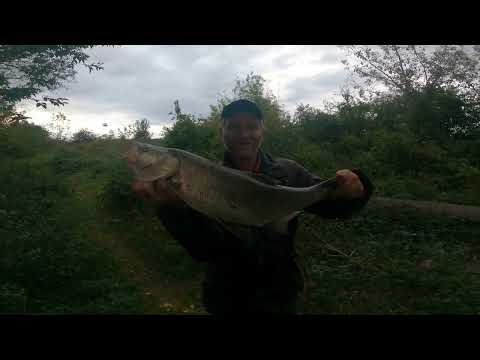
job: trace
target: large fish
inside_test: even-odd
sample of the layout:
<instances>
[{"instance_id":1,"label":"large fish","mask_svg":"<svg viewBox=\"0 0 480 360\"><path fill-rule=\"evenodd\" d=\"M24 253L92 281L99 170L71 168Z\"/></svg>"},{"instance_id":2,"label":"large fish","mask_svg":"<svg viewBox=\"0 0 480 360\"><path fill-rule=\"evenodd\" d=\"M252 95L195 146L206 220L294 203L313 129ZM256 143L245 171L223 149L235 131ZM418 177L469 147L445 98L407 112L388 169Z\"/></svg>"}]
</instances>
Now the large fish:
<instances>
[{"instance_id":1,"label":"large fish","mask_svg":"<svg viewBox=\"0 0 480 360\"><path fill-rule=\"evenodd\" d=\"M328 193L335 185L335 179L331 179L313 186L304 188L298 188L276 185L265 176L233 169L217 164L202 157L179 149L161 147L143 143L135 142L127 154L129 164L136 174L137 179L143 181L154 181L158 179L165 179L177 195L191 207L209 217L224 223L253 226L263 226L276 223L280 220L288 220L310 205L326 197Z\"/></svg>"}]
</instances>

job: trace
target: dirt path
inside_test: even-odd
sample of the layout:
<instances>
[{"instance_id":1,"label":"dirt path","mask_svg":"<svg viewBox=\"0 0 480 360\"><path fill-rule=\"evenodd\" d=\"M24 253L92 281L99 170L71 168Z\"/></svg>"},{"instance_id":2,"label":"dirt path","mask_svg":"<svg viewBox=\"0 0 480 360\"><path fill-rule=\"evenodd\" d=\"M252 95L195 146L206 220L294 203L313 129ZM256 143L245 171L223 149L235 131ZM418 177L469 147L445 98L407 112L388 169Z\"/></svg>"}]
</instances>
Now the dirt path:
<instances>
[{"instance_id":1,"label":"dirt path","mask_svg":"<svg viewBox=\"0 0 480 360\"><path fill-rule=\"evenodd\" d=\"M472 206L453 204L443 202L411 200L404 200L381 197L375 197L370 200L368 207L374 209L380 209L401 210L407 208L412 208L427 215L434 215L465 219L471 221L480 222L480 207L476 206Z\"/></svg>"},{"instance_id":2,"label":"dirt path","mask_svg":"<svg viewBox=\"0 0 480 360\"><path fill-rule=\"evenodd\" d=\"M141 289L144 302L147 308L146 314L195 314L204 313L199 305L191 304L188 300L187 290L192 287L198 284L185 281L181 282L177 281L173 282L167 280L148 267L142 258L132 249L127 247L119 240L113 248L116 257L118 258L121 265L121 271Z\"/></svg>"},{"instance_id":3,"label":"dirt path","mask_svg":"<svg viewBox=\"0 0 480 360\"><path fill-rule=\"evenodd\" d=\"M107 234L99 229L96 229L96 240L104 246L111 250L113 255L118 261L120 265L120 271L141 290L142 296L146 309L145 314L206 314L200 304L192 304L189 299L188 292L193 287L198 288L199 284L193 281L178 281L172 282L150 268L139 253L127 245L121 233L117 233L111 232Z\"/></svg>"},{"instance_id":4,"label":"dirt path","mask_svg":"<svg viewBox=\"0 0 480 360\"><path fill-rule=\"evenodd\" d=\"M71 187L83 204L89 208L85 210L90 219L84 219L88 224L88 237L96 243L108 249L118 262L122 274L140 289L146 311L145 314L206 314L200 304L192 304L192 291L200 291L198 281L170 281L162 274L155 270L135 248L129 245L125 235L106 224L102 224L98 219L105 219L105 215L99 212L96 206L96 193L92 189L86 188L83 180L74 176L71 180Z\"/></svg>"}]
</instances>

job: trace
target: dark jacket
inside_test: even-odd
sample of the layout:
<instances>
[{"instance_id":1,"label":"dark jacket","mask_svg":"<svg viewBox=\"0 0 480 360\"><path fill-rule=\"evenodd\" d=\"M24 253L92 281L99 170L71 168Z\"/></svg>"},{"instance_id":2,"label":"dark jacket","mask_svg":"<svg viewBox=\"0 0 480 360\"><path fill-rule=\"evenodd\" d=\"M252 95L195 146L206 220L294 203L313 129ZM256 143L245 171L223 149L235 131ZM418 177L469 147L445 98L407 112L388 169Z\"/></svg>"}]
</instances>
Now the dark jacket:
<instances>
[{"instance_id":1,"label":"dark jacket","mask_svg":"<svg viewBox=\"0 0 480 360\"><path fill-rule=\"evenodd\" d=\"M267 227L261 228L249 227L249 236L240 238L232 234L215 221L185 205L183 208L160 208L157 213L169 233L186 249L193 259L207 263L207 271L203 286L203 298L206 309L211 313L246 312L264 312L286 303L292 303L303 288L303 280L295 259L294 237L298 226L298 216L288 222L288 233L279 233ZM293 187L306 187L322 181L297 163L287 159L273 159L270 155L260 151L260 172L279 181L280 184ZM303 210L323 217L346 219L365 206L374 188L368 178L359 170L354 169L365 187L366 194L364 198L353 200L320 201ZM223 165L233 167L228 153L225 153Z\"/></svg>"}]
</instances>

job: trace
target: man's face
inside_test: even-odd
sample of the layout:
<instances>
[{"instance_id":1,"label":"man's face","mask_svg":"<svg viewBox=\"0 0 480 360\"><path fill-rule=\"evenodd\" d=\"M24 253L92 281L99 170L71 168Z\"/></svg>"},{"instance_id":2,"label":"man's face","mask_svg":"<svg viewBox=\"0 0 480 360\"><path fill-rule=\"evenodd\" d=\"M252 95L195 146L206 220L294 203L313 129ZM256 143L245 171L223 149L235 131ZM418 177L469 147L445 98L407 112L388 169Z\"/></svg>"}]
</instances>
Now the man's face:
<instances>
[{"instance_id":1,"label":"man's face","mask_svg":"<svg viewBox=\"0 0 480 360\"><path fill-rule=\"evenodd\" d=\"M221 130L222 141L233 156L240 158L251 158L256 156L261 144L263 136L263 126L259 120L253 115L246 113L238 113L225 120Z\"/></svg>"}]
</instances>

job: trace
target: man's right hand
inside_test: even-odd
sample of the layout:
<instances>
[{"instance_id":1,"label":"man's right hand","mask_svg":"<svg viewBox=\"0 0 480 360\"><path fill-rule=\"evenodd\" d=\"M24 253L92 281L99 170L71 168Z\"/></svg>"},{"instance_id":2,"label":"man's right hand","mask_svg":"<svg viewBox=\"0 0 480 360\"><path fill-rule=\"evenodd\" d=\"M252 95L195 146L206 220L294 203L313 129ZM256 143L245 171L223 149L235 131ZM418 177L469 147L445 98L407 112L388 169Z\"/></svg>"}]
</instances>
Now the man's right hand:
<instances>
[{"instance_id":1,"label":"man's right hand","mask_svg":"<svg viewBox=\"0 0 480 360\"><path fill-rule=\"evenodd\" d=\"M145 200L158 206L178 206L182 204L182 200L171 190L165 180L160 180L160 179L153 182L149 182L134 180L132 184L132 190L141 198Z\"/></svg>"}]
</instances>

